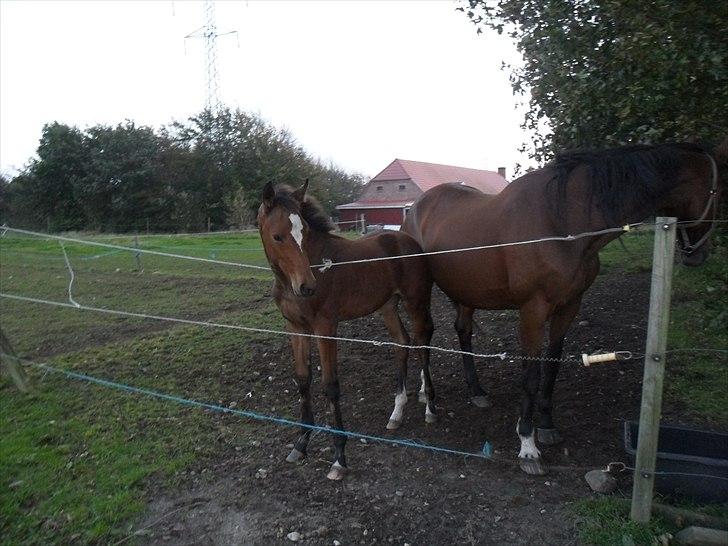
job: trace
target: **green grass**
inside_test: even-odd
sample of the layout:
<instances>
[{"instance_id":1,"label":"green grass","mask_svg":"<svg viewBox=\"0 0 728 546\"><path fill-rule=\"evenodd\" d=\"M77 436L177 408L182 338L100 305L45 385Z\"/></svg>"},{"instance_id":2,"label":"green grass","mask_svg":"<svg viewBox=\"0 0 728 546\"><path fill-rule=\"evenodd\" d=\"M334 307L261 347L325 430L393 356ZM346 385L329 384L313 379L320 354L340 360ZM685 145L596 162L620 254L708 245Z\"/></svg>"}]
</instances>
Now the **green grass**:
<instances>
[{"instance_id":1,"label":"green grass","mask_svg":"<svg viewBox=\"0 0 728 546\"><path fill-rule=\"evenodd\" d=\"M714 237L715 244L710 258L701 267L686 267L680 264L674 265L672 298L668 336L668 349L693 348L728 348L728 235L719 234ZM666 401L678 404L688 413L702 420L707 420L719 424L728 424L728 397L724 396L728 389L728 353L675 352L667 355ZM626 250L616 242L611 243L600 254L604 272L630 272L651 271L653 238L650 232L640 232L623 237Z\"/></svg>"},{"instance_id":2,"label":"green grass","mask_svg":"<svg viewBox=\"0 0 728 546\"><path fill-rule=\"evenodd\" d=\"M702 267L690 268L677 264L674 269L671 314L668 335L668 349L704 347L728 349L728 332L725 327L728 317L728 236L720 234L713 238L716 244L708 261ZM687 417L721 426L728 425L728 355L719 353L670 353L667 358L664 404L673 404L683 409ZM673 526L660 517L653 517L649 525L637 524L629 519L629 510L619 500L607 497L585 499L576 504L574 511L581 518L580 537L584 543L605 546L619 544L652 545L661 534L675 531ZM611 243L600 254L603 264L603 269L612 273L650 271L653 239L649 233L638 233L624 238L627 252L616 242ZM683 507L728 519L728 506L705 506L681 504Z\"/></svg>"},{"instance_id":3,"label":"green grass","mask_svg":"<svg viewBox=\"0 0 728 546\"><path fill-rule=\"evenodd\" d=\"M724 237L721 245L716 247L710 259L700 268L677 267L673 279L673 300L668 337L668 349L692 347L728 348L728 248L728 237ZM686 411L699 417L723 425L728 424L728 353L674 353L668 355L667 365L669 372L665 382L668 399L679 401Z\"/></svg>"},{"instance_id":4,"label":"green grass","mask_svg":"<svg viewBox=\"0 0 728 546\"><path fill-rule=\"evenodd\" d=\"M635 231L622 235L621 239L613 241L600 251L601 273L618 272L646 272L651 271L653 243L653 234L649 231Z\"/></svg>"},{"instance_id":5,"label":"green grass","mask_svg":"<svg viewBox=\"0 0 728 546\"><path fill-rule=\"evenodd\" d=\"M109 389L29 368L33 393L21 394L4 375L0 381L0 538L1 544L108 543L128 535L131 521L146 506L145 492L155 480L176 481L182 470L201 465L214 454L245 444L258 425L143 396ZM194 399L245 406L245 393L253 390L262 378L255 376L250 346L284 344L285 338L111 316L2 299L2 327L21 355L77 372ZM144 272L134 271L134 258L122 252L88 260L82 259L107 250L75 245L66 245L77 276L73 296L87 305L283 330L283 321L268 295L272 277L269 273L143 255ZM68 274L57 243L7 235L0 243L0 289L4 292L66 302ZM258 264L266 262L257 237L243 236L144 239L145 248L166 246L164 251Z\"/></svg>"},{"instance_id":6,"label":"green grass","mask_svg":"<svg viewBox=\"0 0 728 546\"><path fill-rule=\"evenodd\" d=\"M73 380L51 373L43 376L38 369L31 374L33 393L23 396L4 379L0 387L4 407L0 417L0 472L3 493L0 497L0 530L4 544L26 544L107 541L124 536L129 530L128 521L145 506L144 488L153 476L168 481L190 465L201 465L205 460L235 446L244 445L258 425L230 417L210 417L208 413L137 394L131 394ZM252 374L255 364L246 348L251 342L272 344L277 340L233 331L181 327L158 334L136 337L133 343L122 342L66 354L54 360L54 366L144 388L227 405L232 401L245 408L245 392L265 380ZM255 311L221 316L228 323L254 322L262 327L279 328L281 322L276 310L268 304Z\"/></svg>"},{"instance_id":7,"label":"green grass","mask_svg":"<svg viewBox=\"0 0 728 546\"><path fill-rule=\"evenodd\" d=\"M223 451L246 445L261 425L153 399L43 373L30 368L33 393L23 396L5 376L0 379L0 539L3 544L108 543L126 537L154 484L176 484L184 471L200 467ZM263 390L264 375L254 373L261 363L251 361L253 347L282 346L286 338L104 315L1 299L2 327L21 355L65 369L185 397L245 408L245 393ZM267 294L273 280L269 272L142 255L142 272L129 253L72 244L65 245L77 276L73 296L86 305L282 330L283 320ZM693 269L676 266L669 347L726 347L725 321L727 256L724 244L704 267ZM0 291L67 302L68 274L58 242L8 235L0 240ZM688 414L720 424L728 421L724 368L714 355L670 356L666 403L678 403ZM258 265L267 265L256 233L197 237L140 237L141 248ZM650 527L633 526L609 499L587 500L581 509L583 541L598 544L642 543L667 528L659 519ZM628 253L614 242L602 252L603 271L610 273L650 271L652 240L650 233L631 233L624 237ZM128 246L133 238L96 239Z\"/></svg>"},{"instance_id":8,"label":"green grass","mask_svg":"<svg viewBox=\"0 0 728 546\"><path fill-rule=\"evenodd\" d=\"M649 524L640 524L630 520L628 508L619 499L608 497L603 497L596 499L592 498L579 501L574 507L574 511L583 520L580 529L580 538L584 543L589 544L609 546L619 545L652 546L657 543L654 539L665 533L673 533L675 528L659 516L652 518Z\"/></svg>"}]
</instances>

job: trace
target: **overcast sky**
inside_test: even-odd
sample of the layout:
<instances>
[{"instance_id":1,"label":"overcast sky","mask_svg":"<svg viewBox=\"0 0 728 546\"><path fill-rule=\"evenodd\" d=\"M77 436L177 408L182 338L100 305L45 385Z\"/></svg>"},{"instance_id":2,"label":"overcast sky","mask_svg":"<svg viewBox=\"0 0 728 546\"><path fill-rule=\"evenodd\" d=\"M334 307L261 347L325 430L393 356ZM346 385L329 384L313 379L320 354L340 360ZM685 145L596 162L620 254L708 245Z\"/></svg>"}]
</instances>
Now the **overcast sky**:
<instances>
[{"instance_id":1,"label":"overcast sky","mask_svg":"<svg viewBox=\"0 0 728 546\"><path fill-rule=\"evenodd\" d=\"M506 165L510 174L516 161L530 164L516 149L525 139L519 126L523 117L500 63L517 61L519 57L509 38L492 33L478 36L466 16L450 1L320 1L216 2L218 33L235 30L240 34L218 38L218 63L221 101L227 105L258 113L276 126L286 127L309 153L326 161L330 160L348 170L374 176L396 157L493 170ZM195 114L204 107L206 89L203 39L184 40L184 36L205 24L202 1L85 1L81 2L0 0L0 171L12 175L34 155L44 122L58 121L83 127L100 123L115 124L126 119L156 127Z\"/></svg>"}]
</instances>

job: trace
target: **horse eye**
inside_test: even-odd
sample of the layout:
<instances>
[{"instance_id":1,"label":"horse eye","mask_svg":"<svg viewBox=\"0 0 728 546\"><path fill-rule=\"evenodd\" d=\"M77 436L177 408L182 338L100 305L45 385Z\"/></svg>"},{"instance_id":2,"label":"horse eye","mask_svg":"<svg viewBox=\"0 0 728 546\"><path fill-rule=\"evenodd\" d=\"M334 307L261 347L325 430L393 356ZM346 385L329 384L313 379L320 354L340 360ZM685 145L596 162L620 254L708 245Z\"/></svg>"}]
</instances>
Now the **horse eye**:
<instances>
[{"instance_id":1,"label":"horse eye","mask_svg":"<svg viewBox=\"0 0 728 546\"><path fill-rule=\"evenodd\" d=\"M278 242L282 242L282 238L281 236L276 234L276 235L273 236L274 240Z\"/></svg>"}]
</instances>

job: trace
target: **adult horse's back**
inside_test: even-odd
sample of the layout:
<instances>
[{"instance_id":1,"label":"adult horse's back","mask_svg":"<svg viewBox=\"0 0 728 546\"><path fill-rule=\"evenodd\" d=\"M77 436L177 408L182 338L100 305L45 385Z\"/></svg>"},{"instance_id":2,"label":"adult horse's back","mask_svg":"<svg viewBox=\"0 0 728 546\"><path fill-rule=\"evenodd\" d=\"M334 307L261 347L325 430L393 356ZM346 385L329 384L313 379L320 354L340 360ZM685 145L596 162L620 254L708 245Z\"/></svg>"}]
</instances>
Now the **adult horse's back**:
<instances>
[{"instance_id":1,"label":"adult horse's back","mask_svg":"<svg viewBox=\"0 0 728 546\"><path fill-rule=\"evenodd\" d=\"M410 209L403 227L428 252L521 241L601 230L638 222L656 213L675 216L680 220L694 222L681 227L682 258L687 265L698 265L707 259L718 180L716 162L707 151L693 144L673 144L656 146L632 146L597 152L575 152L558 156L554 162L517 179L496 196L487 196L474 189L454 184L438 186L425 193ZM551 445L561 441L552 417L552 396L559 362L539 364L546 324L550 322L546 358L561 359L564 336L579 309L584 291L592 284L599 270L599 250L619 235L619 231L568 241L552 241L427 256L434 281L458 306L457 329L462 349L471 352L472 316L474 309L518 309L520 313L519 335L524 356L521 409L517 429L521 442L519 457L521 468L530 475L546 472L535 439L532 421L535 401L541 384L539 441ZM465 375L475 402L482 406L486 396L475 375L472 356L464 358Z\"/></svg>"}]
</instances>

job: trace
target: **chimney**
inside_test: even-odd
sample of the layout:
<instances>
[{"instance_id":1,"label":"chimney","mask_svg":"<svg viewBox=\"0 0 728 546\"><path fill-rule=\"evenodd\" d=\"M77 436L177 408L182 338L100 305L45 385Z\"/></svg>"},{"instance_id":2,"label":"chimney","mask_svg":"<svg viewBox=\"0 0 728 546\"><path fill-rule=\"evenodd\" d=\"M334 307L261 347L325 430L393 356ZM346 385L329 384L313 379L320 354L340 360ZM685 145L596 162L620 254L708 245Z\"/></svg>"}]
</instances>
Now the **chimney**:
<instances>
[{"instance_id":1,"label":"chimney","mask_svg":"<svg viewBox=\"0 0 728 546\"><path fill-rule=\"evenodd\" d=\"M502 176L505 180L506 176L506 168L504 167L498 167L497 172L498 170L498 174Z\"/></svg>"}]
</instances>

